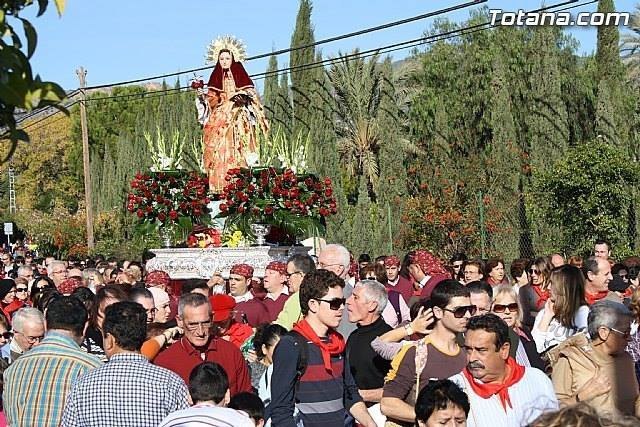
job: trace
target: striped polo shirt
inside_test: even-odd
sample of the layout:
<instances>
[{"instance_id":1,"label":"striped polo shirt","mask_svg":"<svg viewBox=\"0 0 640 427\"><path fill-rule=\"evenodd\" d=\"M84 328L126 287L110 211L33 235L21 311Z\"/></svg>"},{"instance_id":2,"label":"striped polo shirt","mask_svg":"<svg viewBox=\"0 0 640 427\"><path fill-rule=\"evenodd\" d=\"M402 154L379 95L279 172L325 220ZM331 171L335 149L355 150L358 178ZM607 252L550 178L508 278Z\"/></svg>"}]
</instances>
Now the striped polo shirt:
<instances>
[{"instance_id":1,"label":"striped polo shirt","mask_svg":"<svg viewBox=\"0 0 640 427\"><path fill-rule=\"evenodd\" d=\"M273 373L271 380L271 395L272 399L267 411L272 421L272 425L282 427L292 427L296 425L293 417L294 407L298 409L298 416L305 427L323 427L344 425L346 412L353 404L362 401L348 364L343 355L331 356L332 372L327 371L324 366L320 349L311 342L307 342L307 368L296 386L296 366L300 351L293 338L289 336L283 336L277 345L274 352Z\"/></svg>"},{"instance_id":2,"label":"striped polo shirt","mask_svg":"<svg viewBox=\"0 0 640 427\"><path fill-rule=\"evenodd\" d=\"M49 331L41 344L33 348L18 359L4 372L4 385L3 400L5 413L8 425L33 426L56 426L60 425L66 398L74 380L94 368L98 367L103 364L98 358L81 350L78 344L65 334Z\"/></svg>"}]
</instances>

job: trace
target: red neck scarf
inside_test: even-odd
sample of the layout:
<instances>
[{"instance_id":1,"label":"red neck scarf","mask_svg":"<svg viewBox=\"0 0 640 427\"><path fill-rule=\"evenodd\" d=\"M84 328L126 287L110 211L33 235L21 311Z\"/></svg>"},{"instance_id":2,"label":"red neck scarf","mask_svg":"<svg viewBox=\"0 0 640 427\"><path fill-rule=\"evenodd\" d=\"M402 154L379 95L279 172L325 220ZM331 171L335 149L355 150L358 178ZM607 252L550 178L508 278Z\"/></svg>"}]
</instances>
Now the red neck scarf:
<instances>
[{"instance_id":1,"label":"red neck scarf","mask_svg":"<svg viewBox=\"0 0 640 427\"><path fill-rule=\"evenodd\" d=\"M326 343L321 340L305 319L304 319L294 325L293 330L299 333L320 348L325 369L329 372L333 373L331 362L331 356L335 356L343 353L345 349L345 343L343 337L337 332L331 329L328 331L329 341Z\"/></svg>"},{"instance_id":2,"label":"red neck scarf","mask_svg":"<svg viewBox=\"0 0 640 427\"><path fill-rule=\"evenodd\" d=\"M550 292L547 288L547 290L542 290L540 286L535 285L531 285L532 288L536 294L538 298L536 305L537 310L541 310L550 296Z\"/></svg>"},{"instance_id":3,"label":"red neck scarf","mask_svg":"<svg viewBox=\"0 0 640 427\"><path fill-rule=\"evenodd\" d=\"M599 301L603 299L607 296L609 291L605 290L606 291L600 291L595 294L591 294L591 293L585 291L585 299L588 305L590 306Z\"/></svg>"},{"instance_id":4,"label":"red neck scarf","mask_svg":"<svg viewBox=\"0 0 640 427\"><path fill-rule=\"evenodd\" d=\"M477 382L472 376L467 368L463 369L463 374L466 378L474 392L483 399L488 399L492 396L497 394L503 407L506 412L506 406L507 404L512 408L508 392L508 388L517 383L524 376L525 370L524 366L517 364L514 358L510 357L507 361L507 366L508 374L503 383L488 383L486 384Z\"/></svg>"}]
</instances>

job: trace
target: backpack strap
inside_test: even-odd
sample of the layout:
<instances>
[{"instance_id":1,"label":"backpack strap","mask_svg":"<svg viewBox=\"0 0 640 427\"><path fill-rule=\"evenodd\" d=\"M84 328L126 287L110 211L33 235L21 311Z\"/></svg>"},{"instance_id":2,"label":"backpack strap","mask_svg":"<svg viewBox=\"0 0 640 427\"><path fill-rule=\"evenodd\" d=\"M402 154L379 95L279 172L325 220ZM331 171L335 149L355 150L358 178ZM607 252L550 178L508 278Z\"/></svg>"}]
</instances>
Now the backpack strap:
<instances>
[{"instance_id":1,"label":"backpack strap","mask_svg":"<svg viewBox=\"0 0 640 427\"><path fill-rule=\"evenodd\" d=\"M400 293L396 291L391 290L388 294L388 298L396 314L399 326L402 322L402 314L400 308Z\"/></svg>"},{"instance_id":2,"label":"backpack strap","mask_svg":"<svg viewBox=\"0 0 640 427\"><path fill-rule=\"evenodd\" d=\"M305 337L295 330L291 330L286 334L292 337L294 341L294 345L299 348L299 355L297 360L296 369L296 392L299 385L300 378L304 375L308 364L308 341Z\"/></svg>"}]
</instances>

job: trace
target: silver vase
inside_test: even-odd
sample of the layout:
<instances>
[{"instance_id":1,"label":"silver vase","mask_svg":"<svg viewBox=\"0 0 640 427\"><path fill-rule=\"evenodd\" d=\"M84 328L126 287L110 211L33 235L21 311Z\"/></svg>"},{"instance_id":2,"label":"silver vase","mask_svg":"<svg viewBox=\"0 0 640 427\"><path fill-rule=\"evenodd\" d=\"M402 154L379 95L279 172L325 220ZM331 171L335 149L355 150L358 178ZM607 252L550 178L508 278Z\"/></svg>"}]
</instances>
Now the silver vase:
<instances>
[{"instance_id":1,"label":"silver vase","mask_svg":"<svg viewBox=\"0 0 640 427\"><path fill-rule=\"evenodd\" d=\"M254 223L250 225L252 233L256 236L256 244L259 246L265 246L265 237L269 232L272 226L268 224L258 223Z\"/></svg>"},{"instance_id":2,"label":"silver vase","mask_svg":"<svg viewBox=\"0 0 640 427\"><path fill-rule=\"evenodd\" d=\"M172 247L173 242L174 232L172 225L160 225L158 229L158 234L162 243L163 247L168 248Z\"/></svg>"}]
</instances>

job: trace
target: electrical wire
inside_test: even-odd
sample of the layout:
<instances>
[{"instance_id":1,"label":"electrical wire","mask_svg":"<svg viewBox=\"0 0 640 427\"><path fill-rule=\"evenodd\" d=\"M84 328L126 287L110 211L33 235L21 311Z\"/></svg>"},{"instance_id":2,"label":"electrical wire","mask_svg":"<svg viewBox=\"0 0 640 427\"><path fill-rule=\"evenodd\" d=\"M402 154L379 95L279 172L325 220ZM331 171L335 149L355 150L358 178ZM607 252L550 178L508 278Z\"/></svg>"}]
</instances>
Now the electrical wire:
<instances>
[{"instance_id":1,"label":"electrical wire","mask_svg":"<svg viewBox=\"0 0 640 427\"><path fill-rule=\"evenodd\" d=\"M445 8L381 25L371 27L345 34L328 38L312 43L271 52L256 55L246 58L245 62L258 59L304 49L361 35L405 24L448 13L487 2L489 0L473 0ZM120 82L90 86L85 89L96 89L108 87L119 86L166 78L205 70L213 68L215 66L204 66L183 71L136 79Z\"/></svg>"}]
</instances>

